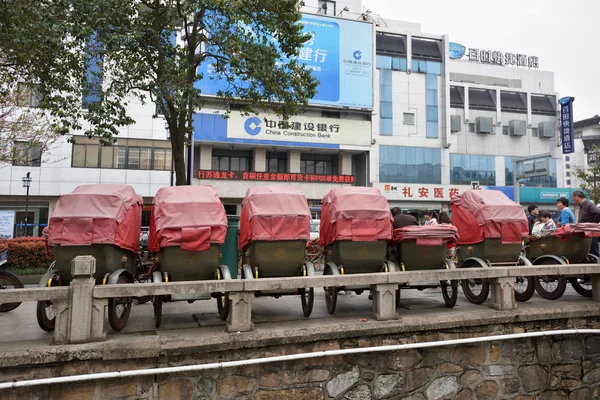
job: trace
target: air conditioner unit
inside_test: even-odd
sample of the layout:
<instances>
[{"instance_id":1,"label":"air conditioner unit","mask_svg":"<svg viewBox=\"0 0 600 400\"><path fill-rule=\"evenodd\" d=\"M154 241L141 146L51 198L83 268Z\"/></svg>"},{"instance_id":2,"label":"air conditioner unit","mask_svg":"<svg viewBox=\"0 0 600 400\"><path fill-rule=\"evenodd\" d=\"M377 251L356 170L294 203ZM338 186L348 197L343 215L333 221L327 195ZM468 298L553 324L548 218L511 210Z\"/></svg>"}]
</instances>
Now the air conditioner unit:
<instances>
[{"instance_id":1,"label":"air conditioner unit","mask_svg":"<svg viewBox=\"0 0 600 400\"><path fill-rule=\"evenodd\" d=\"M477 117L476 120L476 133L485 134L491 134L493 131L493 119L490 117Z\"/></svg>"},{"instance_id":2,"label":"air conditioner unit","mask_svg":"<svg viewBox=\"0 0 600 400\"><path fill-rule=\"evenodd\" d=\"M555 135L556 130L555 123L555 122L550 121L548 122L540 122L538 125L538 136L544 138L553 138Z\"/></svg>"},{"instance_id":3,"label":"air conditioner unit","mask_svg":"<svg viewBox=\"0 0 600 400\"><path fill-rule=\"evenodd\" d=\"M522 120L511 120L513 121L509 121L509 132L510 136L525 136L526 134L526 121Z\"/></svg>"},{"instance_id":4,"label":"air conditioner unit","mask_svg":"<svg viewBox=\"0 0 600 400\"><path fill-rule=\"evenodd\" d=\"M461 130L461 116L459 115L452 115L451 118L451 132L453 133L460 132Z\"/></svg>"}]
</instances>

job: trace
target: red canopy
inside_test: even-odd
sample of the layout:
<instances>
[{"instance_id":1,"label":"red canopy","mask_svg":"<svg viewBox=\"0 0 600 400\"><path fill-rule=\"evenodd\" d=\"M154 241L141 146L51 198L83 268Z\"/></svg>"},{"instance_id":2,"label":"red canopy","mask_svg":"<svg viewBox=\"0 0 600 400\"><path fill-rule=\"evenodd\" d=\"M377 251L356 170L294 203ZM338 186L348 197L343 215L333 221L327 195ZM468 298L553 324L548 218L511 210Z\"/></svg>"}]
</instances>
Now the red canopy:
<instances>
[{"instance_id":1,"label":"red canopy","mask_svg":"<svg viewBox=\"0 0 600 400\"><path fill-rule=\"evenodd\" d=\"M593 238L600 237L600 224L594 223L579 223L575 224L568 224L552 232L549 236L556 236L562 241L566 240L573 235L577 235L581 237Z\"/></svg>"},{"instance_id":2,"label":"red canopy","mask_svg":"<svg viewBox=\"0 0 600 400\"><path fill-rule=\"evenodd\" d=\"M149 249L154 252L166 247L177 246L186 251L201 251L210 249L211 243L223 244L227 233L227 219L225 210L215 189L210 186L197 185L199 186L176 186L161 188L154 197L152 213L150 221L149 244Z\"/></svg>"},{"instance_id":3,"label":"red canopy","mask_svg":"<svg viewBox=\"0 0 600 400\"><path fill-rule=\"evenodd\" d=\"M238 246L241 251L250 241L257 240L269 241L278 240L303 240L308 241L310 237L310 220L311 216L306 197L297 189L289 186L255 186L248 190L242 204L242 209L240 219L240 232Z\"/></svg>"},{"instance_id":4,"label":"red canopy","mask_svg":"<svg viewBox=\"0 0 600 400\"><path fill-rule=\"evenodd\" d=\"M135 252L139 251L139 244L141 224L141 213L143 205L143 200L130 185L110 184L79 185L72 193L60 196L50 218L48 230L48 245L72 246L98 244L112 244Z\"/></svg>"},{"instance_id":5,"label":"red canopy","mask_svg":"<svg viewBox=\"0 0 600 400\"><path fill-rule=\"evenodd\" d=\"M416 245L441 245L445 243L455 243L458 241L459 237L457 228L451 225L440 225L436 226L410 226L394 229L392 241L395 245L406 240L416 240Z\"/></svg>"},{"instance_id":6,"label":"red canopy","mask_svg":"<svg viewBox=\"0 0 600 400\"><path fill-rule=\"evenodd\" d=\"M378 189L365 187L346 187L333 189L322 199L322 207L320 227L320 244L325 247L337 240L365 241L388 240L392 239L392 217L387 200Z\"/></svg>"},{"instance_id":7,"label":"red canopy","mask_svg":"<svg viewBox=\"0 0 600 400\"><path fill-rule=\"evenodd\" d=\"M494 190L470 190L451 198L453 223L461 234L458 244L469 244L478 243L487 238L501 238L503 244L516 243L521 243L523 237L528 236L528 222L522 207L508 198L504 193Z\"/></svg>"}]
</instances>

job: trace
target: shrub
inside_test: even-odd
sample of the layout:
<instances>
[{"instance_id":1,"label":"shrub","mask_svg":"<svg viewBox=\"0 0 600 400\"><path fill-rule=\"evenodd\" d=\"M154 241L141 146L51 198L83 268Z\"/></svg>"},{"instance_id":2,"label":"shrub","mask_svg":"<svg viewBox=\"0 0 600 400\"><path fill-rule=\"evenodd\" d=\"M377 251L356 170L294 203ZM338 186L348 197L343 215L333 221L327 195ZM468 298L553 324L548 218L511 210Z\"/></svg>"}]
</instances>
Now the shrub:
<instances>
[{"instance_id":1,"label":"shrub","mask_svg":"<svg viewBox=\"0 0 600 400\"><path fill-rule=\"evenodd\" d=\"M18 274L22 271L43 271L47 269L54 258L52 248L49 249L49 255L46 254L45 240L40 237L25 237L23 238L17 238L9 240L4 239L0 241L0 251L4 251L8 247L7 267L13 272Z\"/></svg>"}]
</instances>

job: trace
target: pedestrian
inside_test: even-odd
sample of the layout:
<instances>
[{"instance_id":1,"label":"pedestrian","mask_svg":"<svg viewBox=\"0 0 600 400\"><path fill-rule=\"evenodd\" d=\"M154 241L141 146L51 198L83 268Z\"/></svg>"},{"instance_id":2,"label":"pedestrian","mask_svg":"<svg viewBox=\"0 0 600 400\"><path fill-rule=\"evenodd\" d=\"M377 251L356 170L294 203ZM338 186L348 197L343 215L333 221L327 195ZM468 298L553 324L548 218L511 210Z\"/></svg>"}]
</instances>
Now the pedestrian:
<instances>
[{"instance_id":1,"label":"pedestrian","mask_svg":"<svg viewBox=\"0 0 600 400\"><path fill-rule=\"evenodd\" d=\"M539 213L539 209L537 205L528 205L528 217L527 215L529 226L529 231L530 235L532 234L532 230L538 218Z\"/></svg>"},{"instance_id":2,"label":"pedestrian","mask_svg":"<svg viewBox=\"0 0 600 400\"><path fill-rule=\"evenodd\" d=\"M541 211L539 215L542 223L541 233L543 237L544 236L555 230L556 230L556 225L549 212L547 211Z\"/></svg>"},{"instance_id":3,"label":"pedestrian","mask_svg":"<svg viewBox=\"0 0 600 400\"><path fill-rule=\"evenodd\" d=\"M440 225L452 225L452 221L448 213L444 211L445 212L441 212L439 216L439 221L438 221Z\"/></svg>"},{"instance_id":4,"label":"pedestrian","mask_svg":"<svg viewBox=\"0 0 600 400\"><path fill-rule=\"evenodd\" d=\"M593 202L587 199L583 191L577 190L572 193L572 199L575 204L579 205L578 223L600 223L600 209L593 204ZM598 238L593 238L591 246L590 253L598 257Z\"/></svg>"},{"instance_id":5,"label":"pedestrian","mask_svg":"<svg viewBox=\"0 0 600 400\"><path fill-rule=\"evenodd\" d=\"M393 229L397 229L406 226L417 226L419 225L417 220L414 216L407 214L402 213L399 207L393 207L391 211L393 218Z\"/></svg>"},{"instance_id":6,"label":"pedestrian","mask_svg":"<svg viewBox=\"0 0 600 400\"><path fill-rule=\"evenodd\" d=\"M569 208L569 200L565 197L560 197L557 201L557 208L560 213L558 221L559 225L563 227L569 224L575 223L575 217L573 213Z\"/></svg>"},{"instance_id":7,"label":"pedestrian","mask_svg":"<svg viewBox=\"0 0 600 400\"><path fill-rule=\"evenodd\" d=\"M424 217L426 221L425 224L425 226L437 226L438 224L436 217L436 215L434 211L433 211L428 210L424 212Z\"/></svg>"}]
</instances>

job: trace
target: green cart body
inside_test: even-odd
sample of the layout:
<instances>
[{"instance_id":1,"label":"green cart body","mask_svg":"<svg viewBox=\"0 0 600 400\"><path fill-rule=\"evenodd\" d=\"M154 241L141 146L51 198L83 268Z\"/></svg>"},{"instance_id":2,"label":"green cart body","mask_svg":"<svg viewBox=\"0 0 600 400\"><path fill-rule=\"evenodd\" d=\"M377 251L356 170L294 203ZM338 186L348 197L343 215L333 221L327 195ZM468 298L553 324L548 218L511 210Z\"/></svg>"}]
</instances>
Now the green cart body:
<instances>
[{"instance_id":1,"label":"green cart body","mask_svg":"<svg viewBox=\"0 0 600 400\"><path fill-rule=\"evenodd\" d=\"M532 261L543 256L551 255L564 258L569 263L585 263L587 259L591 246L592 239L582 237L573 235L564 241L560 241L556 236L547 236L533 240L527 244L526 249L527 258Z\"/></svg>"},{"instance_id":2,"label":"green cart body","mask_svg":"<svg viewBox=\"0 0 600 400\"><path fill-rule=\"evenodd\" d=\"M387 240L382 240L363 242L356 242L348 240L341 240L333 243L325 248L325 263L333 262L339 267L343 267L345 274L351 274L380 272L382 264L387 260Z\"/></svg>"},{"instance_id":3,"label":"green cart body","mask_svg":"<svg viewBox=\"0 0 600 400\"><path fill-rule=\"evenodd\" d=\"M501 238L488 238L479 243L458 245L457 250L457 255L459 264L469 258L477 258L488 261L492 264L497 263L517 263L521 253L522 245L518 243L503 244Z\"/></svg>"},{"instance_id":4,"label":"green cart body","mask_svg":"<svg viewBox=\"0 0 600 400\"><path fill-rule=\"evenodd\" d=\"M243 259L243 263L259 270L259 276L265 278L298 276L300 269L305 262L306 254L306 240L276 240L274 241L253 241L248 244L245 249Z\"/></svg>"},{"instance_id":5,"label":"green cart body","mask_svg":"<svg viewBox=\"0 0 600 400\"><path fill-rule=\"evenodd\" d=\"M163 248L159 251L158 255L161 268L161 271L168 274L169 280L174 282L183 281L211 280L215 278L215 271L219 268L221 258L220 249L220 245L212 243L207 251L187 251L181 250L180 246L172 246Z\"/></svg>"},{"instance_id":6,"label":"green cart body","mask_svg":"<svg viewBox=\"0 0 600 400\"><path fill-rule=\"evenodd\" d=\"M96 284L102 284L105 276L114 272L120 269L125 269L135 276L135 262L136 254L128 250L119 247L113 244L93 244L85 246L66 246L54 245L56 265L55 267L65 285L68 285L72 279L71 270L71 262L75 257L82 256L93 256L96 260L96 269L94 276L96 280Z\"/></svg>"},{"instance_id":7,"label":"green cart body","mask_svg":"<svg viewBox=\"0 0 600 400\"><path fill-rule=\"evenodd\" d=\"M402 240L395 248L397 252L395 256L398 265L402 271L410 271L427 270L444 269L446 268L448 248L446 244L438 245L417 245L416 240Z\"/></svg>"}]
</instances>

